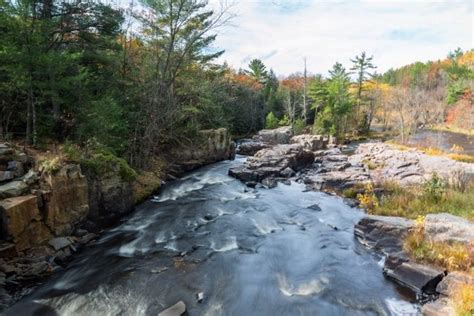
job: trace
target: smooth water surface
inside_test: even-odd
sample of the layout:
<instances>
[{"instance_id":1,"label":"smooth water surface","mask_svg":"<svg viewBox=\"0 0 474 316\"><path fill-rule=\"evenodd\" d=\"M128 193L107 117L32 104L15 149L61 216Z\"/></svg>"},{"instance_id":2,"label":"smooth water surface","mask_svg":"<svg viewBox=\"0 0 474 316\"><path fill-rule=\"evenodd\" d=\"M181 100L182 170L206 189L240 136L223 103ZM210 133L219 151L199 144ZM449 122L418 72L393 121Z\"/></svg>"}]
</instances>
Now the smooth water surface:
<instances>
[{"instance_id":1,"label":"smooth water surface","mask_svg":"<svg viewBox=\"0 0 474 316\"><path fill-rule=\"evenodd\" d=\"M363 214L360 210L350 208L338 197L316 192L304 192L304 185L294 183L290 186L281 184L275 189L250 189L227 175L228 167L243 163L243 157L231 162L223 162L204 168L166 186L155 202L147 202L139 206L136 212L120 226L105 233L99 241L82 252L65 271L59 273L37 290L7 311L8 315L150 315L156 315L165 308L181 300L185 302L190 315L412 315L417 313L417 307L408 301L392 282L382 276L382 260L358 244L353 236L353 226ZM205 299L199 304L195 296L202 291Z\"/></svg>"}]
</instances>

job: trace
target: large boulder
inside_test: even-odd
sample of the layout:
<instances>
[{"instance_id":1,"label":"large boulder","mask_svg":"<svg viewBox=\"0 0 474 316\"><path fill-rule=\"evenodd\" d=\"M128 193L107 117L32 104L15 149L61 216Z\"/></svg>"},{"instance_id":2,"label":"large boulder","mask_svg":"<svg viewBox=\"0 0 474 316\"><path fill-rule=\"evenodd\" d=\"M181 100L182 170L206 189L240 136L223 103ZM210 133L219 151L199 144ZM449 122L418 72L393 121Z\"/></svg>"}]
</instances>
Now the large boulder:
<instances>
[{"instance_id":1,"label":"large boulder","mask_svg":"<svg viewBox=\"0 0 474 316\"><path fill-rule=\"evenodd\" d=\"M292 136L293 134L292 127L290 126L285 126L274 129L266 129L259 131L257 135L256 134L255 139L272 144L289 144Z\"/></svg>"},{"instance_id":2,"label":"large boulder","mask_svg":"<svg viewBox=\"0 0 474 316\"><path fill-rule=\"evenodd\" d=\"M73 232L75 225L83 221L87 216L89 211L88 186L86 178L82 173L79 165L69 164L61 167L58 171L43 173L41 180L41 187L43 191L43 199L45 214L45 221L47 225L55 235L68 235Z\"/></svg>"},{"instance_id":3,"label":"large boulder","mask_svg":"<svg viewBox=\"0 0 474 316\"><path fill-rule=\"evenodd\" d=\"M430 214L426 216L424 226L425 238L437 242L448 242L446 243L457 242L467 244L474 242L474 223L460 217L445 213L438 214Z\"/></svg>"},{"instance_id":4,"label":"large boulder","mask_svg":"<svg viewBox=\"0 0 474 316\"><path fill-rule=\"evenodd\" d=\"M1 227L1 233L3 238L14 242L18 251L21 251L31 247L31 246L40 244L52 236L49 231L42 221L42 217L38 208L37 196L33 195L28 195L19 197L11 198L0 201Z\"/></svg>"},{"instance_id":5,"label":"large boulder","mask_svg":"<svg viewBox=\"0 0 474 316\"><path fill-rule=\"evenodd\" d=\"M271 148L263 149L256 153L254 157L250 157L244 165L229 169L229 175L230 175L246 182L260 182L264 179L270 177L287 177L292 175L292 173L288 172L288 168L297 171L312 165L314 160L314 154L310 151L297 144L290 145L278 145Z\"/></svg>"},{"instance_id":6,"label":"large boulder","mask_svg":"<svg viewBox=\"0 0 474 316\"><path fill-rule=\"evenodd\" d=\"M386 254L393 252L397 252L402 250L404 238L408 235L409 231L414 227L414 221L399 217L380 216L372 215L365 215L355 226L354 233L360 242L367 246L381 251Z\"/></svg>"},{"instance_id":7,"label":"large boulder","mask_svg":"<svg viewBox=\"0 0 474 316\"><path fill-rule=\"evenodd\" d=\"M445 271L436 267L416 263L410 260L404 255L389 255L385 261L383 271L386 276L394 280L398 283L410 289L415 293L434 294L436 293L436 288L440 281L442 280L446 273Z\"/></svg>"},{"instance_id":8,"label":"large boulder","mask_svg":"<svg viewBox=\"0 0 474 316\"><path fill-rule=\"evenodd\" d=\"M247 140L242 142L237 146L237 153L243 155L249 156L253 156L256 153L262 149L269 148L270 146L269 144L261 141L251 140Z\"/></svg>"},{"instance_id":9,"label":"large boulder","mask_svg":"<svg viewBox=\"0 0 474 316\"><path fill-rule=\"evenodd\" d=\"M334 138L320 135L303 134L301 135L293 136L291 139L291 143L294 143L302 145L303 147L313 151L324 149L330 144L330 140L334 145Z\"/></svg>"},{"instance_id":10,"label":"large boulder","mask_svg":"<svg viewBox=\"0 0 474 316\"><path fill-rule=\"evenodd\" d=\"M474 287L474 276L468 275L470 274L455 271L451 272L437 285L436 290L439 293L446 296L452 296L458 288L462 285L469 285Z\"/></svg>"}]
</instances>

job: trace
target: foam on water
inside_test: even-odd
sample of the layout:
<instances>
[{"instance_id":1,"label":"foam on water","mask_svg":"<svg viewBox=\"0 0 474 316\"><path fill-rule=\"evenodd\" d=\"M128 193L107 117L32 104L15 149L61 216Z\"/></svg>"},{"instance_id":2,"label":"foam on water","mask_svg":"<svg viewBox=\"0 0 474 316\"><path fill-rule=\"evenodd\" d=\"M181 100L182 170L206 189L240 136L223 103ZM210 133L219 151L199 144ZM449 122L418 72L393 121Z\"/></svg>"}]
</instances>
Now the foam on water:
<instances>
[{"instance_id":1,"label":"foam on water","mask_svg":"<svg viewBox=\"0 0 474 316\"><path fill-rule=\"evenodd\" d=\"M391 314L391 315L396 316L415 315L419 315L421 314L418 308L414 305L406 301L394 298L389 298L385 300L385 302Z\"/></svg>"},{"instance_id":2,"label":"foam on water","mask_svg":"<svg viewBox=\"0 0 474 316\"><path fill-rule=\"evenodd\" d=\"M216 245L215 241L211 241L211 243L210 248L215 251L218 252L224 252L236 249L238 249L238 245L237 240L235 236L227 237L220 247L216 246Z\"/></svg>"},{"instance_id":3,"label":"foam on water","mask_svg":"<svg viewBox=\"0 0 474 316\"><path fill-rule=\"evenodd\" d=\"M322 292L326 287L329 282L327 278L323 277L311 281L306 283L303 283L297 286L290 285L286 277L280 274L277 276L279 288L282 294L289 297L294 296L306 296L318 294Z\"/></svg>"}]
</instances>

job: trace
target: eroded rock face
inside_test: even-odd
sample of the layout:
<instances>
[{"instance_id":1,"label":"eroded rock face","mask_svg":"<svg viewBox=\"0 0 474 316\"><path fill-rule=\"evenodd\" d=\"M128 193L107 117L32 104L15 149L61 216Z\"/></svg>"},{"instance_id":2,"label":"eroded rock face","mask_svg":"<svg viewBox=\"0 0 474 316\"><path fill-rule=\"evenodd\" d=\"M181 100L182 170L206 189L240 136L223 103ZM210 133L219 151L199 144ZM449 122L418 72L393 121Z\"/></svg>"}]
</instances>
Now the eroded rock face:
<instances>
[{"instance_id":1,"label":"eroded rock face","mask_svg":"<svg viewBox=\"0 0 474 316\"><path fill-rule=\"evenodd\" d=\"M324 149L328 147L328 145L336 145L336 141L334 137L331 137L319 135L303 134L304 135L299 135L291 137L291 143L294 143L302 145L303 147L312 151L315 151Z\"/></svg>"},{"instance_id":2,"label":"eroded rock face","mask_svg":"<svg viewBox=\"0 0 474 316\"><path fill-rule=\"evenodd\" d=\"M38 208L37 197L33 195L27 195L29 196L24 196L6 199L0 202L0 210L2 222L2 234L3 238L14 241L17 251L22 251L35 245L39 245L52 236L49 230L42 221L42 217Z\"/></svg>"},{"instance_id":3,"label":"eroded rock face","mask_svg":"<svg viewBox=\"0 0 474 316\"><path fill-rule=\"evenodd\" d=\"M462 218L446 213L442 213L438 214L430 214L426 216L424 226L425 238L437 242L445 242L449 243L456 242L462 243L466 245L470 243L474 242L474 223Z\"/></svg>"},{"instance_id":4,"label":"eroded rock face","mask_svg":"<svg viewBox=\"0 0 474 316\"><path fill-rule=\"evenodd\" d=\"M252 156L259 151L263 149L268 148L272 146L267 143L261 141L251 140L246 140L239 144L236 151L239 154L248 156Z\"/></svg>"},{"instance_id":5,"label":"eroded rock face","mask_svg":"<svg viewBox=\"0 0 474 316\"><path fill-rule=\"evenodd\" d=\"M109 221L116 219L130 212L134 209L134 201L132 184L123 180L117 172L99 176L87 173L89 204L89 209L88 218L90 219L99 226L103 226L109 224Z\"/></svg>"},{"instance_id":6,"label":"eroded rock face","mask_svg":"<svg viewBox=\"0 0 474 316\"><path fill-rule=\"evenodd\" d=\"M374 142L368 143L360 144L354 154L350 159L351 163L370 164L374 167L370 171L370 175L374 182L379 183L387 181L395 181L401 184L419 184L430 178L434 172L445 178L449 178L456 170L462 170L474 177L474 165L472 164L455 161L446 157L438 156L429 156L418 150L412 149L405 151L401 151L387 144Z\"/></svg>"},{"instance_id":7,"label":"eroded rock face","mask_svg":"<svg viewBox=\"0 0 474 316\"><path fill-rule=\"evenodd\" d=\"M403 246L403 241L415 224L414 221L405 218L399 217L378 216L372 215L365 215L355 226L354 233L360 242L371 248L382 251L383 253L388 254L395 252L401 251Z\"/></svg>"},{"instance_id":8,"label":"eroded rock face","mask_svg":"<svg viewBox=\"0 0 474 316\"><path fill-rule=\"evenodd\" d=\"M264 179L270 177L276 178L281 177L285 177L291 174L287 168L290 168L294 171L298 171L304 168L311 166L314 160L314 154L310 151L297 144L290 145L278 145L271 148L263 149L256 153L254 157L250 157L243 166L229 169L229 175L230 175L246 182L260 182Z\"/></svg>"},{"instance_id":9,"label":"eroded rock face","mask_svg":"<svg viewBox=\"0 0 474 316\"><path fill-rule=\"evenodd\" d=\"M172 153L173 158L176 163L175 170L175 175L180 175L185 172L190 171L202 166L225 160L234 159L235 155L235 144L231 139L230 133L224 128L208 130L200 131L201 140L185 149L181 148L178 149Z\"/></svg>"},{"instance_id":10,"label":"eroded rock face","mask_svg":"<svg viewBox=\"0 0 474 316\"><path fill-rule=\"evenodd\" d=\"M43 174L41 180L41 188L46 191L43 196L45 215L45 222L54 234L58 236L71 234L74 229L74 226L84 220L87 216L89 211L88 186L86 178L81 171L80 166L71 164L61 167L57 172Z\"/></svg>"},{"instance_id":11,"label":"eroded rock face","mask_svg":"<svg viewBox=\"0 0 474 316\"><path fill-rule=\"evenodd\" d=\"M290 140L293 135L292 129L291 126L284 126L274 129L266 129L259 131L257 135L254 138L257 140L268 143L273 144L289 144Z\"/></svg>"},{"instance_id":12,"label":"eroded rock face","mask_svg":"<svg viewBox=\"0 0 474 316\"><path fill-rule=\"evenodd\" d=\"M316 167L308 172L305 176L304 181L309 187L315 190L340 191L358 184L363 184L370 181L370 176L364 167L360 164L350 162L348 157L341 152L339 148L334 148L316 152L316 160L315 158Z\"/></svg>"}]
</instances>

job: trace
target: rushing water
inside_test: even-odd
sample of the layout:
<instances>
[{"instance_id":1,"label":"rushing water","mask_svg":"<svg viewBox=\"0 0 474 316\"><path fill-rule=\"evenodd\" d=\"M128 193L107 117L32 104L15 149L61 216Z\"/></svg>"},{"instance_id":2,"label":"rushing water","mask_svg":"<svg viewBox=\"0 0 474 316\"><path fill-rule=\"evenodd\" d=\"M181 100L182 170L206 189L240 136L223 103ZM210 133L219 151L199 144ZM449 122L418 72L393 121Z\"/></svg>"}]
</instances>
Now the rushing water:
<instances>
[{"instance_id":1,"label":"rushing water","mask_svg":"<svg viewBox=\"0 0 474 316\"><path fill-rule=\"evenodd\" d=\"M349 207L338 197L316 192L304 192L304 186L296 183L290 186L281 184L275 189L250 190L238 181L227 176L227 170L231 166L242 163L242 157L232 162L223 162L204 168L166 186L154 202L150 201L140 205L135 213L120 226L108 232L95 244L84 251L62 272L7 311L7 315L137 315L156 315L165 308L181 300L185 302L190 315L415 315L418 308L391 282L382 276L382 260L356 242L353 235L353 225L363 215L361 211ZM197 293L204 293L204 299L200 304L196 298Z\"/></svg>"}]
</instances>

